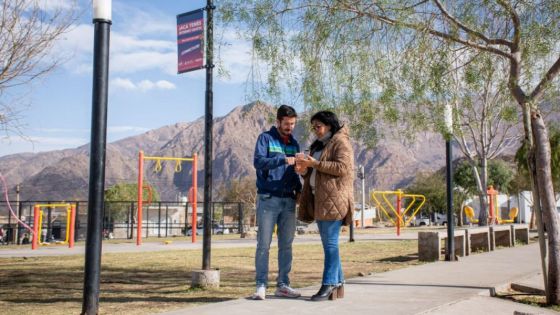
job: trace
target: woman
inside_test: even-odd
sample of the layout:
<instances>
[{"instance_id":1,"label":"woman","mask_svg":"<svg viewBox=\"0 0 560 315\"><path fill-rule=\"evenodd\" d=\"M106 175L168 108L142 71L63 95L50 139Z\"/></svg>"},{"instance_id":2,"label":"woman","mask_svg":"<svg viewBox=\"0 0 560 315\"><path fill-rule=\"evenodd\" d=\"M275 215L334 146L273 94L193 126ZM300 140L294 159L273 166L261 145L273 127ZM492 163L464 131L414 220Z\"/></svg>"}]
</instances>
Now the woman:
<instances>
[{"instance_id":1,"label":"woman","mask_svg":"<svg viewBox=\"0 0 560 315\"><path fill-rule=\"evenodd\" d=\"M343 298L344 294L344 278L339 253L338 242L341 225L351 224L353 213L353 150L349 139L348 130L345 126L340 126L339 120L333 112L327 111L321 111L312 116L311 121L313 131L316 137L310 148L310 155L303 156L299 154L296 160L296 172L304 176L304 185L300 202L300 210L298 214L298 219L309 222L316 219L320 234L324 252L324 267L321 289L311 297L311 301L323 301L329 299Z\"/></svg>"}]
</instances>

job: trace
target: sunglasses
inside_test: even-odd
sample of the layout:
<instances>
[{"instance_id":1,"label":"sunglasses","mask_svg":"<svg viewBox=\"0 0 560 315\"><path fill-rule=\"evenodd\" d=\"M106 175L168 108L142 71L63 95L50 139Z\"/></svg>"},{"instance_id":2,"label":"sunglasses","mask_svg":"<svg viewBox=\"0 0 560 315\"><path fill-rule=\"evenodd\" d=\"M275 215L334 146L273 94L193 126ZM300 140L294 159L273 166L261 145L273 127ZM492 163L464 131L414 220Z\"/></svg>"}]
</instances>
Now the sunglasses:
<instances>
[{"instance_id":1,"label":"sunglasses","mask_svg":"<svg viewBox=\"0 0 560 315\"><path fill-rule=\"evenodd\" d=\"M326 126L323 124L315 124L311 126L311 129L314 130L318 130Z\"/></svg>"}]
</instances>

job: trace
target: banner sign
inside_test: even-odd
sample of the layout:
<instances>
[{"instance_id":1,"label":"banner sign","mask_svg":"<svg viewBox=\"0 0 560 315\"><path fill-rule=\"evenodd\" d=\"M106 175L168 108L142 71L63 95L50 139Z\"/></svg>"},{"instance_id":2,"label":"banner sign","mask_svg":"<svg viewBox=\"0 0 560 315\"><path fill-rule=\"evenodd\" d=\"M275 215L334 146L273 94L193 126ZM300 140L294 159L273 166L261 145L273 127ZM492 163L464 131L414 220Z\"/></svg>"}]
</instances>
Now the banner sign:
<instances>
[{"instance_id":1,"label":"banner sign","mask_svg":"<svg viewBox=\"0 0 560 315\"><path fill-rule=\"evenodd\" d=\"M204 22L203 9L190 12L184 13L177 16L177 34L178 56L178 73L182 73L199 69L203 67L204 55Z\"/></svg>"}]
</instances>

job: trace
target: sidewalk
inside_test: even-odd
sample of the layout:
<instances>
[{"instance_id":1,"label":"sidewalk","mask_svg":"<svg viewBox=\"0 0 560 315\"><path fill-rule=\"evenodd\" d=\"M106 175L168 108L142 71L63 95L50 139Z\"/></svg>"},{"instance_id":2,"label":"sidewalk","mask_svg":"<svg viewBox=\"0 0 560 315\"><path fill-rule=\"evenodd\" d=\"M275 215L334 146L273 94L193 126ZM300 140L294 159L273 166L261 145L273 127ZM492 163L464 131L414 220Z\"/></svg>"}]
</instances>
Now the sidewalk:
<instances>
[{"instance_id":1,"label":"sidewalk","mask_svg":"<svg viewBox=\"0 0 560 315\"><path fill-rule=\"evenodd\" d=\"M463 258L458 262L437 262L348 280L345 287L345 298L336 301L314 302L308 301L309 297L318 290L318 286L301 289L303 297L295 300L281 299L269 295L265 301L255 301L247 299L242 299L177 310L163 314L167 315L190 314L226 314L230 315L245 314L310 314L314 315L339 314L478 314L505 314L512 315L516 311L529 314L557 314L556 312L504 300L488 297L495 291L508 285L512 282L533 277L539 273L540 269L538 244L502 249L488 253L478 254Z\"/></svg>"},{"instance_id":2,"label":"sidewalk","mask_svg":"<svg viewBox=\"0 0 560 315\"><path fill-rule=\"evenodd\" d=\"M102 253L109 253L136 252L142 251L144 252L161 251L202 249L202 238L198 239L197 243L193 243L185 240L177 240L167 244L163 241L150 241L158 238L152 237L149 242L145 240L141 246L137 246L134 242L124 243L112 243L104 242L102 245ZM85 245L77 245L71 249L66 246L59 245L55 246L41 246L36 250L32 250L29 245L18 248L2 248L0 245L0 258L23 257L55 256L78 255L85 255ZM381 234L355 234L355 241L370 240L394 240L417 239L417 232L405 232L398 236L393 233ZM256 247L256 240L253 236L253 238L221 240L212 240L212 248ZM320 238L318 234L307 234L305 235L297 235L294 241L295 244L320 244ZM348 241L348 235L342 235L339 241L344 242ZM276 246L275 240L271 246Z\"/></svg>"}]
</instances>

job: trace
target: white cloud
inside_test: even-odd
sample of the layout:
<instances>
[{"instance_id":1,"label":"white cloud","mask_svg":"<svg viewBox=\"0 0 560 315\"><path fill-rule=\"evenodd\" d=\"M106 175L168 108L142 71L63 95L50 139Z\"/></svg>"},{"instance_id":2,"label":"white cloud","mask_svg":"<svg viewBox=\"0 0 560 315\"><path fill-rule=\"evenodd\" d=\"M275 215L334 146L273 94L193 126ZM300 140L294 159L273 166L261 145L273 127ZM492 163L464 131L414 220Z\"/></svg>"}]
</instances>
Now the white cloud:
<instances>
[{"instance_id":1,"label":"white cloud","mask_svg":"<svg viewBox=\"0 0 560 315\"><path fill-rule=\"evenodd\" d=\"M149 130L150 129L142 127L134 126L111 126L109 127L108 128L108 132L111 133L127 133L131 132L136 133L141 132L145 132Z\"/></svg>"},{"instance_id":2,"label":"white cloud","mask_svg":"<svg viewBox=\"0 0 560 315\"><path fill-rule=\"evenodd\" d=\"M130 90L134 90L138 88L137 87L131 80L127 79L120 78L116 78L112 80L111 81L111 85L118 89Z\"/></svg>"},{"instance_id":3,"label":"white cloud","mask_svg":"<svg viewBox=\"0 0 560 315\"><path fill-rule=\"evenodd\" d=\"M67 128L33 128L32 130L37 132L46 133L71 133L86 132L90 132L90 130L88 129L81 129L73 128L75 129Z\"/></svg>"},{"instance_id":4,"label":"white cloud","mask_svg":"<svg viewBox=\"0 0 560 315\"><path fill-rule=\"evenodd\" d=\"M125 35L121 33L116 32L111 35L111 53L136 52L140 50L157 51L171 51L175 49L175 43L172 41L168 41L156 39L140 39L137 37L129 35Z\"/></svg>"},{"instance_id":5,"label":"white cloud","mask_svg":"<svg viewBox=\"0 0 560 315\"><path fill-rule=\"evenodd\" d=\"M176 18L157 10L151 10L148 14L137 7L127 5L119 2L114 4L114 19L126 19L126 23L115 23L111 32L110 55L110 70L112 74L128 74L151 71L173 76L177 75L176 28ZM68 56L69 62L65 63L65 68L73 73L82 74L90 74L92 70L93 46L93 25L85 23L78 25L66 34L53 50L53 56ZM220 60L223 66L230 75L227 77L217 77L216 79L223 83L237 84L246 82L252 64L251 55L251 43L241 38L232 30L228 30L219 35L229 44L221 47L221 52L216 45L215 55L220 54ZM191 78L204 78L204 71L195 71L182 75ZM260 73L266 73L265 68L259 67ZM54 2L67 3L68 1L58 0ZM214 62L218 62L217 57ZM53 6L57 4L53 2Z\"/></svg>"},{"instance_id":6,"label":"white cloud","mask_svg":"<svg viewBox=\"0 0 560 315\"><path fill-rule=\"evenodd\" d=\"M75 6L76 6L76 1L68 0L39 0L38 2L37 0L38 7L47 12L50 12L58 10L65 10L70 9Z\"/></svg>"},{"instance_id":7,"label":"white cloud","mask_svg":"<svg viewBox=\"0 0 560 315\"><path fill-rule=\"evenodd\" d=\"M135 1L133 5L129 5L123 1L120 2L115 2L113 6L114 17L120 19L126 19L127 22L123 24L121 31L126 34L134 36L149 35L176 34L176 17L153 8L140 8Z\"/></svg>"},{"instance_id":8,"label":"white cloud","mask_svg":"<svg viewBox=\"0 0 560 315\"><path fill-rule=\"evenodd\" d=\"M156 86L160 89L165 90L169 90L174 89L176 88L175 84L172 83L168 81L164 80L160 80L156 82Z\"/></svg>"},{"instance_id":9,"label":"white cloud","mask_svg":"<svg viewBox=\"0 0 560 315\"><path fill-rule=\"evenodd\" d=\"M219 53L216 49L216 54L220 54L219 58L223 66L230 76L225 78L218 78L221 82L235 84L244 83L247 81L248 75L252 65L251 46L250 42L239 38L234 31L226 31L221 35L223 36L222 40L228 44L226 45L221 45ZM266 70L263 69L261 72Z\"/></svg>"},{"instance_id":10,"label":"white cloud","mask_svg":"<svg viewBox=\"0 0 560 315\"><path fill-rule=\"evenodd\" d=\"M163 53L154 51L141 51L139 52L114 54L111 58L111 63L110 65L111 71L123 73L133 73L141 71L154 70L159 70L164 73L169 74L176 74L176 52Z\"/></svg>"},{"instance_id":11,"label":"white cloud","mask_svg":"<svg viewBox=\"0 0 560 315\"><path fill-rule=\"evenodd\" d=\"M26 139L18 138L4 139L0 139L0 156L17 153L26 152L33 152L33 153L71 148L74 148L85 144L89 142L89 139L85 137L82 138L78 137L43 137L33 136Z\"/></svg>"},{"instance_id":12,"label":"white cloud","mask_svg":"<svg viewBox=\"0 0 560 315\"><path fill-rule=\"evenodd\" d=\"M161 80L154 82L150 80L143 80L137 83L132 82L130 79L117 77L110 82L111 86L115 88L129 91L133 91L138 90L144 92L152 90L168 90L175 89L176 85L171 82L165 80Z\"/></svg>"}]
</instances>

